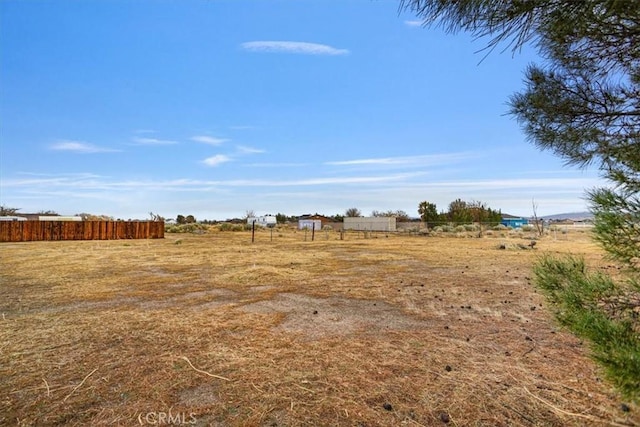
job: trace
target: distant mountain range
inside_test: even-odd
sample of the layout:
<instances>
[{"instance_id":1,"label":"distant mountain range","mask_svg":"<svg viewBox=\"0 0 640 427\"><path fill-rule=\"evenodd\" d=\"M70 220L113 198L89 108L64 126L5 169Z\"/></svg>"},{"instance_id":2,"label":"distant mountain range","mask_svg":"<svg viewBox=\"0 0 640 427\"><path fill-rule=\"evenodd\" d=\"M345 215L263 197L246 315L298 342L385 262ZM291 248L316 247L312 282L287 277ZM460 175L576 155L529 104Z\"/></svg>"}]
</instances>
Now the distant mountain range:
<instances>
[{"instance_id":1,"label":"distant mountain range","mask_svg":"<svg viewBox=\"0 0 640 427\"><path fill-rule=\"evenodd\" d=\"M593 219L594 215L590 212L586 211L584 212L580 212L566 213L544 216L539 218L550 221L567 220L572 220L579 221L589 219Z\"/></svg>"}]
</instances>

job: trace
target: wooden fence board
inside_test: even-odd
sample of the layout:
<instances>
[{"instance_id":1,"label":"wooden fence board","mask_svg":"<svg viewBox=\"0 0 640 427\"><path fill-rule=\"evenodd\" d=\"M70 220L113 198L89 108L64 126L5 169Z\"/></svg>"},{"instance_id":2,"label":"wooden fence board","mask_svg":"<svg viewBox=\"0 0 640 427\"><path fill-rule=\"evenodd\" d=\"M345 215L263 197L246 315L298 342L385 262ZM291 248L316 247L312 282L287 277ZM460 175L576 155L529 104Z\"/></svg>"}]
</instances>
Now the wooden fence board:
<instances>
[{"instance_id":1,"label":"wooden fence board","mask_svg":"<svg viewBox=\"0 0 640 427\"><path fill-rule=\"evenodd\" d=\"M56 240L102 240L125 239L153 239L164 238L164 221L158 221L30 221L0 221L0 242L10 242Z\"/></svg>"}]
</instances>

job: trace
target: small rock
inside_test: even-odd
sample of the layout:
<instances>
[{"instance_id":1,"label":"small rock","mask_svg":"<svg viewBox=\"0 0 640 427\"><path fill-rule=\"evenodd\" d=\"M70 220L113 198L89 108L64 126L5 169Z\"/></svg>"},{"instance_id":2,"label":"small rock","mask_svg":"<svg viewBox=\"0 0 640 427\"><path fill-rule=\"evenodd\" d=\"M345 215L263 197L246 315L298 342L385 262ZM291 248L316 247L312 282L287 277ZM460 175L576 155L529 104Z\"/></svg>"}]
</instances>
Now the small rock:
<instances>
[{"instance_id":1,"label":"small rock","mask_svg":"<svg viewBox=\"0 0 640 427\"><path fill-rule=\"evenodd\" d=\"M620 409L624 412L630 412L631 410L631 409L627 404L623 403L620 405Z\"/></svg>"},{"instance_id":2,"label":"small rock","mask_svg":"<svg viewBox=\"0 0 640 427\"><path fill-rule=\"evenodd\" d=\"M313 314L316 315L318 314L318 311L316 310L314 310Z\"/></svg>"},{"instance_id":3,"label":"small rock","mask_svg":"<svg viewBox=\"0 0 640 427\"><path fill-rule=\"evenodd\" d=\"M444 412L440 414L440 420L445 424L450 422L450 416L445 412Z\"/></svg>"},{"instance_id":4,"label":"small rock","mask_svg":"<svg viewBox=\"0 0 640 427\"><path fill-rule=\"evenodd\" d=\"M445 368L445 369L447 372L451 372L452 371L452 367L450 365L446 365Z\"/></svg>"},{"instance_id":5,"label":"small rock","mask_svg":"<svg viewBox=\"0 0 640 427\"><path fill-rule=\"evenodd\" d=\"M392 405L389 403L384 403L383 406L384 409L388 411L392 411L393 409Z\"/></svg>"}]
</instances>

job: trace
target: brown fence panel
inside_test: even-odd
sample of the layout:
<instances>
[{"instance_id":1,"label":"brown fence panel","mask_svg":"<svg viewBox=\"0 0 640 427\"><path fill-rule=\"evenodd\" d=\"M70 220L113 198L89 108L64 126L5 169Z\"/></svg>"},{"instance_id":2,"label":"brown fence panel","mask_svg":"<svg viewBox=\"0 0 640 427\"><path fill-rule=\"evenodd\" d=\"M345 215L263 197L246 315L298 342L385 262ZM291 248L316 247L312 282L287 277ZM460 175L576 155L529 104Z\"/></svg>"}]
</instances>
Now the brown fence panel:
<instances>
[{"instance_id":1,"label":"brown fence panel","mask_svg":"<svg viewBox=\"0 0 640 427\"><path fill-rule=\"evenodd\" d=\"M0 242L10 242L56 240L101 240L124 239L153 239L164 238L164 221L84 221L80 222L74 221L0 221Z\"/></svg>"}]
</instances>

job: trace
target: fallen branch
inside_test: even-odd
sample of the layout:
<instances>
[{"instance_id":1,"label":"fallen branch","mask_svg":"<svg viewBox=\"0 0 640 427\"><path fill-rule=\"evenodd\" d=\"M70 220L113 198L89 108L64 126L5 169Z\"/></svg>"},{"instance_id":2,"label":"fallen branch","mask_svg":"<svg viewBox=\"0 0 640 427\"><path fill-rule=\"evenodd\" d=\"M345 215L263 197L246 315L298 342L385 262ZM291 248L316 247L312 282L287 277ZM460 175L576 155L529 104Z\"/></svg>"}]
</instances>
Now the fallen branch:
<instances>
[{"instance_id":1,"label":"fallen branch","mask_svg":"<svg viewBox=\"0 0 640 427\"><path fill-rule=\"evenodd\" d=\"M569 412L555 406L549 402L537 396L532 393L525 387L522 388L535 399L548 406L555 411L568 416L575 417L583 418L591 421L602 422L604 421L599 418L587 415L576 413ZM618 427L629 427L629 424L620 424L613 421L605 421L610 425Z\"/></svg>"},{"instance_id":2,"label":"fallen branch","mask_svg":"<svg viewBox=\"0 0 640 427\"><path fill-rule=\"evenodd\" d=\"M50 388L46 380L46 379L43 378L43 381L46 387L47 393L47 397L50 397Z\"/></svg>"},{"instance_id":3,"label":"fallen branch","mask_svg":"<svg viewBox=\"0 0 640 427\"><path fill-rule=\"evenodd\" d=\"M185 360L189 365L191 368L200 373L202 373L211 377L227 381L231 381L230 379L207 372L208 371L201 370L195 367L186 356L182 356L181 358Z\"/></svg>"},{"instance_id":4,"label":"fallen branch","mask_svg":"<svg viewBox=\"0 0 640 427\"><path fill-rule=\"evenodd\" d=\"M79 388L80 388L89 377L99 369L97 368L96 368L87 375L62 401L63 402L64 402Z\"/></svg>"}]
</instances>

